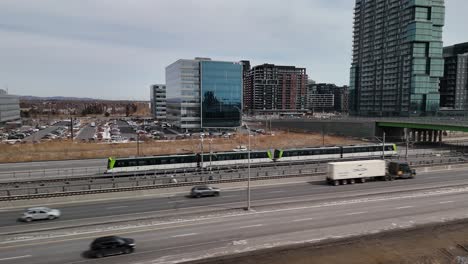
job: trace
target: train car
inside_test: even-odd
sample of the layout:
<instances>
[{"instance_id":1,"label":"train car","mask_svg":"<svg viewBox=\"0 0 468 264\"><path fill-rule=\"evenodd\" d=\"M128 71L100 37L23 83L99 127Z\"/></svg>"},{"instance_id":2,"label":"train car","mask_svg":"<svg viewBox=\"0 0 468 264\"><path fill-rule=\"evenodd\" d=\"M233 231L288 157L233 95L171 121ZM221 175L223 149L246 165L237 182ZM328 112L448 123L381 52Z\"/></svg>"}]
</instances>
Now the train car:
<instances>
[{"instance_id":1,"label":"train car","mask_svg":"<svg viewBox=\"0 0 468 264\"><path fill-rule=\"evenodd\" d=\"M150 170L158 170L197 167L199 163L199 158L194 154L189 154L187 155L180 155L160 156L146 157L124 158L109 158L108 160L107 173L130 172Z\"/></svg>"},{"instance_id":2,"label":"train car","mask_svg":"<svg viewBox=\"0 0 468 264\"><path fill-rule=\"evenodd\" d=\"M386 144L383 148L382 144L365 145L361 145L343 146L342 149L341 158L365 157L381 157L383 151L385 157L389 157L397 155L397 148L395 144Z\"/></svg>"},{"instance_id":3,"label":"train car","mask_svg":"<svg viewBox=\"0 0 468 264\"><path fill-rule=\"evenodd\" d=\"M275 150L275 161L294 161L309 160L332 159L340 159L341 147L320 147L318 148L303 148L283 150Z\"/></svg>"},{"instance_id":4,"label":"train car","mask_svg":"<svg viewBox=\"0 0 468 264\"><path fill-rule=\"evenodd\" d=\"M216 166L223 166L247 164L249 161L248 152L220 152L203 154L203 161L202 163L202 155L198 154L171 155L147 157L127 158L109 158L106 173L129 172L152 170L160 170L186 168L206 168ZM358 145L338 147L326 147L306 148L266 151L250 151L250 164L290 161L317 160L327 160L344 158L363 157L380 157L382 154L382 144L370 144L366 145ZM397 155L396 145L392 144L385 144L384 153L385 157Z\"/></svg>"}]
</instances>

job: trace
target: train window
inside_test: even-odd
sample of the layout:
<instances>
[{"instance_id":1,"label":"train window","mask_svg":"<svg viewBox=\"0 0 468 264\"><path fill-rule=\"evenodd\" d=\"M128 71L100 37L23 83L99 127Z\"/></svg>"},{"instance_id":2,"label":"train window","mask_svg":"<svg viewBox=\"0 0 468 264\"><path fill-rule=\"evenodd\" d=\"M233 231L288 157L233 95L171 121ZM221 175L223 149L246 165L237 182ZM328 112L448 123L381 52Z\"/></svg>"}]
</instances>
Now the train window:
<instances>
[{"instance_id":1,"label":"train window","mask_svg":"<svg viewBox=\"0 0 468 264\"><path fill-rule=\"evenodd\" d=\"M147 165L147 161L145 160L139 160L138 162L138 166L146 166Z\"/></svg>"},{"instance_id":2,"label":"train window","mask_svg":"<svg viewBox=\"0 0 468 264\"><path fill-rule=\"evenodd\" d=\"M116 161L114 168L115 167L126 167L126 162L124 161Z\"/></svg>"},{"instance_id":3,"label":"train window","mask_svg":"<svg viewBox=\"0 0 468 264\"><path fill-rule=\"evenodd\" d=\"M127 162L128 166L137 166L137 161L135 160L128 160Z\"/></svg>"}]
</instances>

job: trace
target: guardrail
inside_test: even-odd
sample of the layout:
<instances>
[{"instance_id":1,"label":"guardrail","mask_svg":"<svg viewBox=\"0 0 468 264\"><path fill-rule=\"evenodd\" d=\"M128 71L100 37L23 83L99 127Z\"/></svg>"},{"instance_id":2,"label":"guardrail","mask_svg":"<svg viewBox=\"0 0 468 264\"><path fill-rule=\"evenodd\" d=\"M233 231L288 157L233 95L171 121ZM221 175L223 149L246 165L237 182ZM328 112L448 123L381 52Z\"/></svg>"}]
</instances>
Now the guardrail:
<instances>
[{"instance_id":1,"label":"guardrail","mask_svg":"<svg viewBox=\"0 0 468 264\"><path fill-rule=\"evenodd\" d=\"M58 187L33 187L16 190L0 190L0 201L8 201L69 196L105 193L133 191L179 187L203 184L238 182L247 181L246 172L246 171L232 173L229 175L215 174L205 174L198 177L168 177L156 179L143 179L139 177L135 178L134 181L114 182L97 186L90 184L69 185ZM311 169L284 170L266 171L258 171L251 175L251 181L274 179L314 176L325 176L327 172L318 170L320 168L313 168ZM448 163L442 163L416 164L412 166L416 168L421 167L444 166L460 164L465 164L458 162L452 162ZM25 194L18 194L21 190ZM130 184L130 186L122 186L125 184Z\"/></svg>"},{"instance_id":2,"label":"guardrail","mask_svg":"<svg viewBox=\"0 0 468 264\"><path fill-rule=\"evenodd\" d=\"M62 177L56 176L54 170L50 170L51 174L52 175L46 174L46 171L35 171L40 173L40 175L36 175L36 179L32 179L26 178L20 179L4 180L2 181L0 176L0 187L5 186L18 185L26 183L31 184L45 184L59 182L66 182L67 185L71 182L82 181L94 181L98 179L120 178L157 175L158 176L164 177L168 175L174 175L201 174L200 170L197 168L191 168L168 170L158 170L127 173L120 173L104 174L102 170L99 170L98 173L92 174L87 173L93 170L83 170L86 168L76 169L75 174L71 169L73 177ZM361 160L375 159L381 157L351 157L353 158L337 159L317 160L301 161L281 162L258 164L251 164L251 168L271 167L292 166L300 164L307 165L312 165L323 164L334 161ZM442 158L451 159L459 158L459 155L447 155L447 153L440 157L435 157L434 154L425 153L413 156L409 156L408 162L414 159L430 157L442 159ZM242 165L220 166L213 167L212 170L216 171L239 170L247 167L247 163ZM76 174L76 173L85 171L87 172L83 174ZM398 159L398 157L394 157L393 159Z\"/></svg>"}]
</instances>

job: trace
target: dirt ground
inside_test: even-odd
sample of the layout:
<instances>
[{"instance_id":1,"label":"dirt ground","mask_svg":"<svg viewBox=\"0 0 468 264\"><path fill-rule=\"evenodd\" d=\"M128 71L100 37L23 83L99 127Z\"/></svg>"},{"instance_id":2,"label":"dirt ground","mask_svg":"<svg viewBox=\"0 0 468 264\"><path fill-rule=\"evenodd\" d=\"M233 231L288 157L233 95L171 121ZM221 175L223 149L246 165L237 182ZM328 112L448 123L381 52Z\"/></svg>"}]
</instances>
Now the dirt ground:
<instances>
[{"instance_id":1,"label":"dirt ground","mask_svg":"<svg viewBox=\"0 0 468 264\"><path fill-rule=\"evenodd\" d=\"M327 241L319 244L271 249L222 258L191 262L186 264L232 264L236 263L251 264L377 264L468 264L468 220L459 220L454 222L432 225L428 225L405 230L393 231L372 235L333 241Z\"/></svg>"},{"instance_id":2,"label":"dirt ground","mask_svg":"<svg viewBox=\"0 0 468 264\"><path fill-rule=\"evenodd\" d=\"M82 143L67 141L60 141L58 142L30 143L10 145L8 144L0 144L0 163L17 162L23 162L47 160L90 159L90 158L125 157L137 155L137 143ZM251 137L251 148L263 150L267 149L322 146L322 136L318 134L285 132L275 132L275 135L257 135ZM140 142L140 156L146 156L167 154L188 153L196 153L200 152L200 139L189 139L185 140L159 141L152 140L144 142ZM218 151L230 151L240 145L247 146L249 138L245 135L232 138L217 138L212 140L211 144L213 152ZM341 145L363 143L359 141L335 136L325 136L324 141L325 145ZM204 139L204 153L209 152L210 139Z\"/></svg>"}]
</instances>

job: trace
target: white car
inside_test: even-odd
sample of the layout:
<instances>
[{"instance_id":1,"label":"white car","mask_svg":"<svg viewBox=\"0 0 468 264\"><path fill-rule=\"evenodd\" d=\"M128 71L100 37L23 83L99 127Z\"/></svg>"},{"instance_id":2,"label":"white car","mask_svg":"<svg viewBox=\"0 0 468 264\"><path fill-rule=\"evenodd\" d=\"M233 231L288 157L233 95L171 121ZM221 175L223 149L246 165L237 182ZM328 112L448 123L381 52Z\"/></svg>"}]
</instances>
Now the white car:
<instances>
[{"instance_id":1,"label":"white car","mask_svg":"<svg viewBox=\"0 0 468 264\"><path fill-rule=\"evenodd\" d=\"M30 222L36 220L52 220L60 217L61 213L58 209L52 209L45 207L38 207L34 208L30 208L26 210L20 218L19 220L27 222Z\"/></svg>"}]
</instances>

